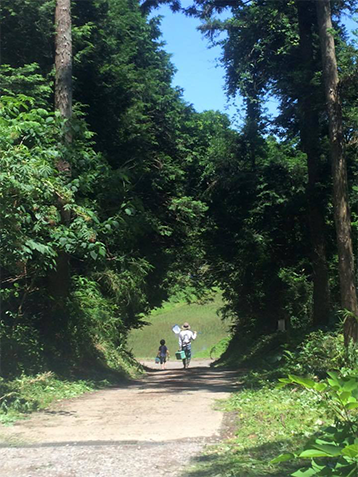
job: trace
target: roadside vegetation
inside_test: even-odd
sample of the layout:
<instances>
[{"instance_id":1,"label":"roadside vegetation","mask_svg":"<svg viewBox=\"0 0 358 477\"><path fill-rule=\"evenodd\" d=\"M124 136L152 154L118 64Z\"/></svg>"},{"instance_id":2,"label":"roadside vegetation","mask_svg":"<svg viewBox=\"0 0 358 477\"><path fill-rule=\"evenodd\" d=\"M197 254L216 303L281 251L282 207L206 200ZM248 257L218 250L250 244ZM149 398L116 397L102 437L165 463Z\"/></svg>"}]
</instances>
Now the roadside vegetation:
<instances>
[{"instance_id":1,"label":"roadside vegetation","mask_svg":"<svg viewBox=\"0 0 358 477\"><path fill-rule=\"evenodd\" d=\"M238 364L240 372L237 391L226 401L218 404L219 408L227 413L227 434L220 444L208 447L204 455L200 457L187 475L194 477L218 476L223 477L257 477L265 475L277 477L307 477L313 475L357 476L358 467L358 353L355 346L348 350L344 347L342 333L338 331L319 331L291 336L286 333L278 332L255 341L248 338L237 341L217 362L217 366Z\"/></svg>"},{"instance_id":2,"label":"roadside vegetation","mask_svg":"<svg viewBox=\"0 0 358 477\"><path fill-rule=\"evenodd\" d=\"M282 453L291 452L302 446L309 436L318 430L322 425L330 423L330 418L309 393L289 390L278 390L268 384L258 389L253 389L243 383L241 392L236 393L226 402L221 405L221 409L228 413L232 421L229 436L219 444L208 448L203 456L199 457L195 466L188 474L192 477L216 476L225 477L268 476L286 477L297 468L297 462L289 462L278 465L269 462ZM241 378L245 384L245 375Z\"/></svg>"},{"instance_id":3,"label":"roadside vegetation","mask_svg":"<svg viewBox=\"0 0 358 477\"><path fill-rule=\"evenodd\" d=\"M112 356L113 368L97 365L87 369L81 368L58 369L57 372L47 371L31 375L22 374L8 379L0 378L0 424L8 425L20 419L27 418L32 412L45 409L57 401L78 397L82 394L124 383L129 379L140 376L143 372L142 367L127 353L117 353L116 360Z\"/></svg>"},{"instance_id":4,"label":"roadside vegetation","mask_svg":"<svg viewBox=\"0 0 358 477\"><path fill-rule=\"evenodd\" d=\"M3 424L8 424L26 416L32 412L37 410L44 409L54 401L76 397L86 392L94 390L98 385L94 381L78 380L68 381L70 380L61 379L52 372L47 372L32 377L24 376L8 381L0 380L0 387L1 398L0 405L0 422ZM107 381L102 381L104 386Z\"/></svg>"}]
</instances>

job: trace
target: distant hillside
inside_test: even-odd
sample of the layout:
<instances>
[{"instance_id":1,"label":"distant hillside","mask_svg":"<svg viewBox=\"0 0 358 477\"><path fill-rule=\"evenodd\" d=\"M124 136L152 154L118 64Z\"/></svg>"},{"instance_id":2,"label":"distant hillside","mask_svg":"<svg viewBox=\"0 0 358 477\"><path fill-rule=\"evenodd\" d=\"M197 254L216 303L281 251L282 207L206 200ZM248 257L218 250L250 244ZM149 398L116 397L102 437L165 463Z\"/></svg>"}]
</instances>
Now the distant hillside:
<instances>
[{"instance_id":1,"label":"distant hillside","mask_svg":"<svg viewBox=\"0 0 358 477\"><path fill-rule=\"evenodd\" d=\"M172 326L176 324L181 325L186 321L190 323L192 330L199 333L197 338L193 345L193 358L205 358L210 356L210 352L215 345L224 340L218 347L222 349L229 336L230 323L222 321L217 312L222 305L222 300L220 294L217 294L211 302L204 304L180 302L168 302L160 309L156 310L149 316L147 320L150 324L138 330L132 330L129 337L128 344L128 348L132 351L136 358L154 358L157 352L160 340L165 339L173 360L175 358L174 354L178 347L178 340L176 336L172 331ZM218 350L214 355L218 358Z\"/></svg>"}]
</instances>

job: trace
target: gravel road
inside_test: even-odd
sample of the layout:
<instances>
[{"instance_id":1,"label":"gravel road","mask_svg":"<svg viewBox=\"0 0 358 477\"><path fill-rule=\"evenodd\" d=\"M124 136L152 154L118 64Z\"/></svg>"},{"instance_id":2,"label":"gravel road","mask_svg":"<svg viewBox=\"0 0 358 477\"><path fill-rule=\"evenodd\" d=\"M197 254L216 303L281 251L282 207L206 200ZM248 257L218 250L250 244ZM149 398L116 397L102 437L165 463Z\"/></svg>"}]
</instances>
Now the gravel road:
<instances>
[{"instance_id":1,"label":"gravel road","mask_svg":"<svg viewBox=\"0 0 358 477\"><path fill-rule=\"evenodd\" d=\"M57 403L48 410L34 414L29 420L21 421L10 427L0 426L0 477L183 477L188 474L185 470L196 455L200 454L206 444L217 441L222 430L223 414L214 409L215 400L226 398L235 388L235 375L232 371L211 369L208 361L194 361L188 370L182 370L179 362L169 362L167 371L161 371L152 363L143 363L151 367L144 378L119 387L99 391Z\"/></svg>"}]
</instances>

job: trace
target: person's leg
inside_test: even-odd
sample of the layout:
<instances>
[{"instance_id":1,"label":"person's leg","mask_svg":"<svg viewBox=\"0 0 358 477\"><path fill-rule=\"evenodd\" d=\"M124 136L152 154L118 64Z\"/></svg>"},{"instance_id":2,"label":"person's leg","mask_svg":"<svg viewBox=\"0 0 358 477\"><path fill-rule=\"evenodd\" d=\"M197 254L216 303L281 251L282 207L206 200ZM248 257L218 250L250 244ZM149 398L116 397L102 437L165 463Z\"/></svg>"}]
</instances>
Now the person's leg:
<instances>
[{"instance_id":1,"label":"person's leg","mask_svg":"<svg viewBox=\"0 0 358 477\"><path fill-rule=\"evenodd\" d=\"M183 349L185 353L185 359L183 361L184 367L185 369L188 368L190 362L191 356L191 348L190 343L189 345L184 347Z\"/></svg>"},{"instance_id":2,"label":"person's leg","mask_svg":"<svg viewBox=\"0 0 358 477\"><path fill-rule=\"evenodd\" d=\"M182 359L183 364L183 368L186 369L187 365L186 351L186 347L184 347L183 346L182 351L184 351L185 355L185 358Z\"/></svg>"},{"instance_id":3,"label":"person's leg","mask_svg":"<svg viewBox=\"0 0 358 477\"><path fill-rule=\"evenodd\" d=\"M191 344L189 344L186 349L185 351L186 353L186 366L188 369L191 359Z\"/></svg>"},{"instance_id":4,"label":"person's leg","mask_svg":"<svg viewBox=\"0 0 358 477\"><path fill-rule=\"evenodd\" d=\"M161 368L163 371L164 367L164 359L161 355L160 357Z\"/></svg>"}]
</instances>

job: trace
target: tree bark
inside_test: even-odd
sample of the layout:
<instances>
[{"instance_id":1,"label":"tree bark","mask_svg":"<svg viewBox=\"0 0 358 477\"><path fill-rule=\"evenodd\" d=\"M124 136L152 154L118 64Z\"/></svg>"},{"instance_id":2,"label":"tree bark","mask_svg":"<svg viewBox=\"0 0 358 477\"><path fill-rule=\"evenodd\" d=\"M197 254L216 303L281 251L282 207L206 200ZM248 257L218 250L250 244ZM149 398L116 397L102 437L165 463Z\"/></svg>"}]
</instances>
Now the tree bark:
<instances>
[{"instance_id":1,"label":"tree bark","mask_svg":"<svg viewBox=\"0 0 358 477\"><path fill-rule=\"evenodd\" d=\"M71 20L70 0L57 0L55 15L56 34L55 47L55 68L56 72L55 83L55 109L59 110L63 118L70 119L72 115L72 43Z\"/></svg>"},{"instance_id":2,"label":"tree bark","mask_svg":"<svg viewBox=\"0 0 358 477\"><path fill-rule=\"evenodd\" d=\"M341 302L342 308L351 312L345 319L344 330L344 338L347 346L352 339L356 343L358 339L358 308L355 284L354 261L351 233L351 222L348 198L348 186L346 162L343 149L343 137L342 110L338 87L339 81L334 39L330 31L332 27L330 4L329 0L316 0L317 16L318 20L325 88L328 115L333 182L333 197L334 215L337 239L339 278L340 282Z\"/></svg>"},{"instance_id":3,"label":"tree bark","mask_svg":"<svg viewBox=\"0 0 358 477\"><path fill-rule=\"evenodd\" d=\"M313 2L305 0L297 0L300 46L303 81L304 88L299 88L299 95L300 134L303 151L307 154L308 180L307 189L308 217L312 249L312 254L311 258L313 271L313 324L319 326L328 324L330 307L329 270L326 256L325 223L322 199L318 186L321 178L320 151L319 104L316 88L313 83L313 79L317 70L317 62L313 48L313 30L316 25L316 16Z\"/></svg>"},{"instance_id":4,"label":"tree bark","mask_svg":"<svg viewBox=\"0 0 358 477\"><path fill-rule=\"evenodd\" d=\"M72 42L71 19L71 0L57 0L55 14L56 37L55 38L55 110L59 111L63 119L66 120L63 138L64 144L69 145L72 140L71 133L69 127L69 122L72 116ZM70 267L68 254L60 250L56 262L56 270L51 273L49 277L49 290L50 294L54 299L54 308L64 308L69 291L70 273ZM57 169L65 178L69 178L71 174L71 167L67 157L61 157L56 164ZM63 224L69 225L71 218L70 211L66 210L64 200L58 199L58 207Z\"/></svg>"}]
</instances>

